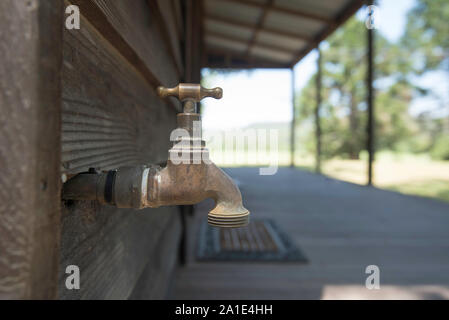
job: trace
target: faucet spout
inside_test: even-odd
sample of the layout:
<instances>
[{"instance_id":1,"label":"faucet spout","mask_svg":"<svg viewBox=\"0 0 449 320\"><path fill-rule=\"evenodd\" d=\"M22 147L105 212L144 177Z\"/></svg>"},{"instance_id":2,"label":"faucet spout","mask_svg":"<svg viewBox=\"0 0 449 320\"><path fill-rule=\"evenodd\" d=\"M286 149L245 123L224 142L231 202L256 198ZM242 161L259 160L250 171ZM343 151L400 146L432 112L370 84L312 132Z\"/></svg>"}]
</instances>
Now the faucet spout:
<instances>
[{"instance_id":1,"label":"faucet spout","mask_svg":"<svg viewBox=\"0 0 449 320\"><path fill-rule=\"evenodd\" d=\"M243 206L241 192L232 179L223 171L214 164L213 163L208 166L208 184L207 188L212 197L215 201L215 207L208 213L208 221L210 225L221 227L238 227L247 225L249 222L249 211Z\"/></svg>"},{"instance_id":2,"label":"faucet spout","mask_svg":"<svg viewBox=\"0 0 449 320\"><path fill-rule=\"evenodd\" d=\"M215 200L215 207L208 213L208 221L210 225L221 227L239 227L246 226L249 221L249 211L243 207L241 194L239 189L231 178L213 163L208 161L203 161L199 164L174 164L169 160L166 167L161 169L157 168L153 170L148 178L148 196L143 206L156 207L167 205L183 205L196 204L208 198Z\"/></svg>"}]
</instances>

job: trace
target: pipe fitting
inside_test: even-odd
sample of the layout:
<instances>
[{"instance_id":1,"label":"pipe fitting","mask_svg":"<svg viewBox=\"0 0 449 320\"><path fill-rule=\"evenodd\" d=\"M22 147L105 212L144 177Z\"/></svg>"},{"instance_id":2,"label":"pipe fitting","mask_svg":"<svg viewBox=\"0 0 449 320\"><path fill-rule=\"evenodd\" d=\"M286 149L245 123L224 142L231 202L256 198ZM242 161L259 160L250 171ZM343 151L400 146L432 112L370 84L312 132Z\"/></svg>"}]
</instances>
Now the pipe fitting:
<instances>
[{"instance_id":1,"label":"pipe fitting","mask_svg":"<svg viewBox=\"0 0 449 320\"><path fill-rule=\"evenodd\" d=\"M115 170L100 172L91 172L81 173L68 180L63 187L63 200L96 200L103 204L113 205L119 208L129 208L140 209L148 207L153 208L169 205L190 205L198 203L207 198L215 199L215 205L208 215L208 224L219 227L243 227L249 223L249 211L243 207L241 194L238 188L230 177L213 163L189 164L182 164L174 165L170 160L165 168L157 166L144 167L140 166L134 167L122 167Z\"/></svg>"}]
</instances>

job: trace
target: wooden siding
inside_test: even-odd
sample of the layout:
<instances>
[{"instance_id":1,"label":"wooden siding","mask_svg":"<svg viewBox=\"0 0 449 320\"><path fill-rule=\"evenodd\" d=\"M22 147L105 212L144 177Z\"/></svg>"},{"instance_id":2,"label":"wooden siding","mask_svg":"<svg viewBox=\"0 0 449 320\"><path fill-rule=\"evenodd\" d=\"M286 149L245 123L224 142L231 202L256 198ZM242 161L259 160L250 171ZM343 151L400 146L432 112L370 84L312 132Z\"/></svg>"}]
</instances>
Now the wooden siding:
<instances>
[{"instance_id":1,"label":"wooden siding","mask_svg":"<svg viewBox=\"0 0 449 320\"><path fill-rule=\"evenodd\" d=\"M176 123L176 115L181 105L174 100L164 101L158 98L155 92L157 85L174 86L185 77L182 16L184 12L181 0L164 1L126 0L107 1L103 0L33 0L1 0L0 5L0 116L0 165L4 170L0 180L0 298L123 299L142 299L163 298L178 257L178 248L182 231L182 223L178 206L142 210L120 209L88 201L61 201L61 174L69 177L93 167L104 170L130 165L139 165L165 162L170 145L169 136ZM80 30L64 28L64 7L70 4L79 5L82 17ZM81 290L68 290L65 285L67 265L79 265L81 277Z\"/></svg>"},{"instance_id":2,"label":"wooden siding","mask_svg":"<svg viewBox=\"0 0 449 320\"><path fill-rule=\"evenodd\" d=\"M63 89L62 94L62 168L65 173L72 174L88 170L90 166L104 169L112 169L118 166L162 162L167 159L170 133L176 126L176 115L175 110L157 97L155 91L109 43L104 40L86 20L82 19L83 27L79 30L65 31L63 48L64 56L62 72Z\"/></svg>"},{"instance_id":3,"label":"wooden siding","mask_svg":"<svg viewBox=\"0 0 449 320\"><path fill-rule=\"evenodd\" d=\"M82 17L80 30L64 30L62 81L62 154L61 170L69 175L81 172L93 167L103 170L123 166L165 162L170 145L169 136L176 123L176 108L156 96L155 90L157 85L173 86L179 82L181 65L179 47L170 45L163 37L165 26L160 23L165 20L146 1L134 0L131 6L128 1L91 1L73 0L73 4L79 5ZM138 210L120 209L109 206L101 206L95 202L63 202L59 282L59 297L63 299L136 299L163 298L171 272L176 261L181 230L178 207ZM81 274L81 290L67 290L65 286L65 267L72 264L79 265Z\"/></svg>"},{"instance_id":4,"label":"wooden siding","mask_svg":"<svg viewBox=\"0 0 449 320\"><path fill-rule=\"evenodd\" d=\"M60 165L60 73L62 42L62 7L59 1L36 0L32 1L18 0L1 0L0 5L0 164L1 169L0 182L0 299L47 299L56 297L58 249L59 241Z\"/></svg>"}]
</instances>

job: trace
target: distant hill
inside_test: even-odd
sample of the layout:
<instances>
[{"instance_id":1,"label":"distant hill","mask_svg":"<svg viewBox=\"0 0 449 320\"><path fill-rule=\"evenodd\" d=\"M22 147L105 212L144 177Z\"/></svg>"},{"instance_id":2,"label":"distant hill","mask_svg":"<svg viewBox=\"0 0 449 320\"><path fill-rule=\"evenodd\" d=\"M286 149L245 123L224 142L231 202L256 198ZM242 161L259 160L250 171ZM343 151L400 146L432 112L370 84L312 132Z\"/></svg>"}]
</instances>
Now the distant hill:
<instances>
[{"instance_id":1,"label":"distant hill","mask_svg":"<svg viewBox=\"0 0 449 320\"><path fill-rule=\"evenodd\" d=\"M225 134L227 132L232 132L237 130L241 130L246 131L244 130L252 129L256 130L263 129L268 130L266 134L269 134L269 130L278 130L278 136L279 150L287 150L289 145L290 133L290 123L284 122L268 122L264 123L255 123L250 125L243 128L227 130L204 130L204 133L207 135Z\"/></svg>"}]
</instances>

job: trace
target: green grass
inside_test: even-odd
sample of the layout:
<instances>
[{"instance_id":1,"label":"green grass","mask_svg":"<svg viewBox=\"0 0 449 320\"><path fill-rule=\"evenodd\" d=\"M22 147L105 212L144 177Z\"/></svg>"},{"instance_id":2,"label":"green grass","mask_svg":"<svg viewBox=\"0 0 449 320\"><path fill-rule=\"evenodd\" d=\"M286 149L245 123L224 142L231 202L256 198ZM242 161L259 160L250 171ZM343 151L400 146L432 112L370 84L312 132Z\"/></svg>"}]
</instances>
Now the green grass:
<instances>
[{"instance_id":1,"label":"green grass","mask_svg":"<svg viewBox=\"0 0 449 320\"><path fill-rule=\"evenodd\" d=\"M438 199L449 202L449 182L446 180L430 180L426 181L412 181L406 184L392 185L385 188L405 194L418 195Z\"/></svg>"},{"instance_id":2,"label":"green grass","mask_svg":"<svg viewBox=\"0 0 449 320\"><path fill-rule=\"evenodd\" d=\"M434 161L429 158L421 156L414 157L409 155L396 156L380 154L374 165L374 186L381 188L396 191L405 194L415 195L433 198L449 202L449 161ZM366 160L330 160L323 163L323 173L329 176L339 179L359 184L366 184L367 178L367 165Z\"/></svg>"},{"instance_id":3,"label":"green grass","mask_svg":"<svg viewBox=\"0 0 449 320\"><path fill-rule=\"evenodd\" d=\"M415 195L429 197L449 202L449 162L407 158L400 160L391 160L381 159L375 162L374 167L374 186L381 188L396 191L405 194ZM334 178L359 184L366 184L367 178L367 166L365 160L330 160L323 163L323 173Z\"/></svg>"},{"instance_id":4,"label":"green grass","mask_svg":"<svg viewBox=\"0 0 449 320\"><path fill-rule=\"evenodd\" d=\"M397 154L388 152L381 152L376 155L376 161L374 167L374 185L380 188L391 190L406 194L415 195L433 198L449 202L449 161L435 161L426 155ZM362 155L362 160L331 159L322 163L322 173L328 176L345 181L363 185L367 182L367 164L365 155ZM261 157L256 153L237 154L228 152L218 157L216 153L211 152L211 157L218 165L227 167L244 166L267 166L270 162L274 164L277 156L278 166L286 166L290 164L290 156L288 151L280 151L274 157L267 155ZM297 155L295 159L296 166L306 170L313 170L314 166L314 161L312 156L301 156Z\"/></svg>"}]
</instances>

